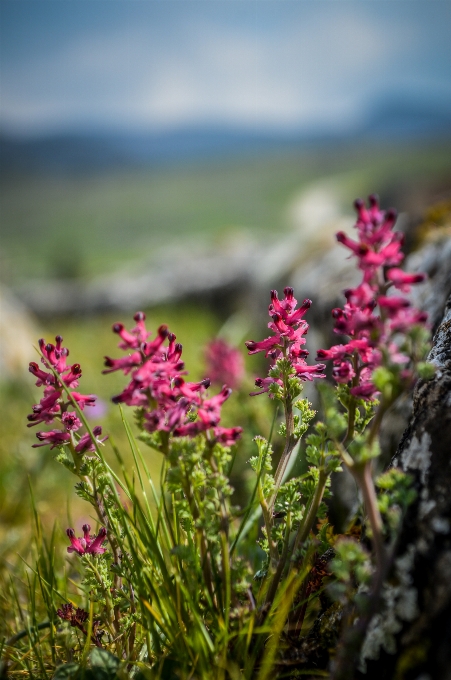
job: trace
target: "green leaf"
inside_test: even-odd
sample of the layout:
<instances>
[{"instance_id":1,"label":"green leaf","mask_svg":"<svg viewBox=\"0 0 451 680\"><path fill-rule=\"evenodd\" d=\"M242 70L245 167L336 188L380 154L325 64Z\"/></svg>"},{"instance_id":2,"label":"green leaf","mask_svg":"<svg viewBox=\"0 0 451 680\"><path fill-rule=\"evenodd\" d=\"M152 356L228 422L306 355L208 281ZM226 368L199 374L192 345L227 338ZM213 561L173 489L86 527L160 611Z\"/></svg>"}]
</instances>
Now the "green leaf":
<instances>
[{"instance_id":1,"label":"green leaf","mask_svg":"<svg viewBox=\"0 0 451 680\"><path fill-rule=\"evenodd\" d=\"M80 668L79 664L75 663L69 663L58 667L54 675L53 676L52 680L67 680L76 679Z\"/></svg>"},{"instance_id":2,"label":"green leaf","mask_svg":"<svg viewBox=\"0 0 451 680\"><path fill-rule=\"evenodd\" d=\"M107 650L95 647L90 654L90 659L93 671L101 670L106 672L109 678L113 679L120 665L121 661ZM98 675L99 679L104 676Z\"/></svg>"},{"instance_id":3,"label":"green leaf","mask_svg":"<svg viewBox=\"0 0 451 680\"><path fill-rule=\"evenodd\" d=\"M419 362L417 366L417 370L420 377L424 380L428 380L432 379L435 375L436 371L436 367L433 363L427 362Z\"/></svg>"}]
</instances>

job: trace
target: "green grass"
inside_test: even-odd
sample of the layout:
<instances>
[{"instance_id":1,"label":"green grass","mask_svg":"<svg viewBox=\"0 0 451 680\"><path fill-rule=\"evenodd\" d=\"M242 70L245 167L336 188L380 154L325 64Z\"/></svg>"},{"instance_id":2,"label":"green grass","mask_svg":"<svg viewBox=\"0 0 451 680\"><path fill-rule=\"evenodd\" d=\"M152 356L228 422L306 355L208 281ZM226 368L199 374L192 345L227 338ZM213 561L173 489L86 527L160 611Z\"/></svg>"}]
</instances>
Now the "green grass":
<instances>
[{"instance_id":1,"label":"green grass","mask_svg":"<svg viewBox=\"0 0 451 680\"><path fill-rule=\"evenodd\" d=\"M29 177L4 179L1 186L3 277L11 281L37 276L74 276L89 277L101 272L107 272L129 260L158 256L159 248L182 239L185 244L200 242L219 244L232 232L250 231L255 234L275 233L288 229L287 207L300 190L320 179L337 176L343 187L343 207L348 210L354 197L375 191L390 198L399 186L429 185L451 175L451 142L432 145L378 145L342 146L313 151L272 152L253 157L194 163L159 170L127 171L79 177ZM409 206L397 205L403 211Z\"/></svg>"},{"instance_id":2,"label":"green grass","mask_svg":"<svg viewBox=\"0 0 451 680\"><path fill-rule=\"evenodd\" d=\"M0 444L0 557L27 541L30 531L30 507L29 478L33 488L37 507L44 525L48 530L55 520L65 529L72 513L76 515L82 504L73 494L73 480L68 472L53 462L53 452L46 447L35 449L30 448L36 442L35 431L46 427L27 428L26 416L31 412L31 406L41 398L42 390L34 386L34 378L30 375L28 381L17 380L0 383L0 410L2 417ZM119 320L117 316L103 316L94 318L63 318L50 320L44 329L44 337L50 341L58 334L63 335L65 344L70 350L70 360L81 364L83 371L79 389L84 394L95 393L105 403L108 413L102 418L91 422L102 426L121 450L128 450L127 439L122 425L118 407L111 403L111 396L121 392L128 380L119 372L102 376L104 354L119 358L123 353L117 347L117 336L111 332L111 324ZM203 377L203 347L215 333L221 322L207 309L197 308L195 315L190 307L154 309L148 316L148 327L154 333L159 324L166 323L185 346L183 356L192 379ZM149 464L157 479L160 462L160 455L153 453ZM132 319L123 315L121 319L128 328L133 324ZM37 357L35 350L30 346L29 361L35 361ZM129 420L134 421L130 408L127 413Z\"/></svg>"}]
</instances>

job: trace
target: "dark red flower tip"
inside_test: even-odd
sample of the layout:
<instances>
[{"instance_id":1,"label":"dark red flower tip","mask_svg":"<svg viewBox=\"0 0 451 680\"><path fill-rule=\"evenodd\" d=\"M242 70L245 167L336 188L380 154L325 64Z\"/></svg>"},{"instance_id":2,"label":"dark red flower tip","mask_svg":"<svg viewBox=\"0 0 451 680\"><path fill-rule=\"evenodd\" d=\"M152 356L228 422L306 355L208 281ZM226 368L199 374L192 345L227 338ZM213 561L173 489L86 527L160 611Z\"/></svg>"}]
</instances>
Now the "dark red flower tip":
<instances>
[{"instance_id":1,"label":"dark red flower tip","mask_svg":"<svg viewBox=\"0 0 451 680\"><path fill-rule=\"evenodd\" d=\"M333 318L338 319L342 318L344 314L342 310L339 308L334 308L331 313Z\"/></svg>"},{"instance_id":2,"label":"dark red flower tip","mask_svg":"<svg viewBox=\"0 0 451 680\"><path fill-rule=\"evenodd\" d=\"M317 358L318 360L323 359L328 359L329 357L329 351L323 349L319 349L318 351L317 349Z\"/></svg>"},{"instance_id":3,"label":"dark red flower tip","mask_svg":"<svg viewBox=\"0 0 451 680\"><path fill-rule=\"evenodd\" d=\"M170 332L167 337L168 337L169 342L174 342L176 338L176 335L174 333Z\"/></svg>"},{"instance_id":4,"label":"dark red flower tip","mask_svg":"<svg viewBox=\"0 0 451 680\"><path fill-rule=\"evenodd\" d=\"M256 346L257 343L254 341L246 341L245 344L248 350L253 351L255 350ZM37 365L36 366L37 368Z\"/></svg>"},{"instance_id":5,"label":"dark red flower tip","mask_svg":"<svg viewBox=\"0 0 451 680\"><path fill-rule=\"evenodd\" d=\"M91 526L88 524L84 524L82 527L83 532L89 534L91 530Z\"/></svg>"},{"instance_id":6,"label":"dark red flower tip","mask_svg":"<svg viewBox=\"0 0 451 680\"><path fill-rule=\"evenodd\" d=\"M379 196L376 194L372 194L368 196L368 201L370 206L373 207L379 207Z\"/></svg>"},{"instance_id":7,"label":"dark red flower tip","mask_svg":"<svg viewBox=\"0 0 451 680\"><path fill-rule=\"evenodd\" d=\"M114 333L119 333L124 329L124 325L121 323L115 323L114 325L113 323L112 329Z\"/></svg>"},{"instance_id":8,"label":"dark red flower tip","mask_svg":"<svg viewBox=\"0 0 451 680\"><path fill-rule=\"evenodd\" d=\"M386 220L393 221L393 222L396 220L397 216L397 211L395 208L391 208L386 211L385 216Z\"/></svg>"},{"instance_id":9,"label":"dark red flower tip","mask_svg":"<svg viewBox=\"0 0 451 680\"><path fill-rule=\"evenodd\" d=\"M147 318L146 317L145 313L139 311L133 317L136 322L143 321Z\"/></svg>"},{"instance_id":10,"label":"dark red flower tip","mask_svg":"<svg viewBox=\"0 0 451 680\"><path fill-rule=\"evenodd\" d=\"M363 208L364 208L364 201L361 199L359 198L355 200L353 205L356 210L359 211Z\"/></svg>"},{"instance_id":11,"label":"dark red flower tip","mask_svg":"<svg viewBox=\"0 0 451 680\"><path fill-rule=\"evenodd\" d=\"M291 300L293 298L294 294L294 289L291 287L285 287L284 290L284 294L286 298L287 299Z\"/></svg>"},{"instance_id":12,"label":"dark red flower tip","mask_svg":"<svg viewBox=\"0 0 451 680\"><path fill-rule=\"evenodd\" d=\"M164 324L159 327L157 332L160 337L164 338L168 337L169 333L169 329L168 329L167 325Z\"/></svg>"},{"instance_id":13,"label":"dark red flower tip","mask_svg":"<svg viewBox=\"0 0 451 680\"><path fill-rule=\"evenodd\" d=\"M75 537L75 533L73 529L72 528L68 528L66 531L67 536L70 538L71 538Z\"/></svg>"},{"instance_id":14,"label":"dark red flower tip","mask_svg":"<svg viewBox=\"0 0 451 680\"><path fill-rule=\"evenodd\" d=\"M101 527L98 533L98 537L102 537L106 536L107 532L106 528L105 527Z\"/></svg>"},{"instance_id":15,"label":"dark red flower tip","mask_svg":"<svg viewBox=\"0 0 451 680\"><path fill-rule=\"evenodd\" d=\"M72 370L73 374L78 375L76 374L81 374L82 371L81 368L80 364L77 363L72 366Z\"/></svg>"}]
</instances>

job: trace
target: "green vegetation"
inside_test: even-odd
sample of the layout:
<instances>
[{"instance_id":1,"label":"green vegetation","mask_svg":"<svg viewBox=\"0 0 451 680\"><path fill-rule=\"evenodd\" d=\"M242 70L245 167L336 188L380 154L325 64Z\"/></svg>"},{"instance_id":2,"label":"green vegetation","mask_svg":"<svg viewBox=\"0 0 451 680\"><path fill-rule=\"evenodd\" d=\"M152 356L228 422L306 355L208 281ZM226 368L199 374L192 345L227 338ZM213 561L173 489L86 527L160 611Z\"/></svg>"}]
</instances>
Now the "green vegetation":
<instances>
[{"instance_id":1,"label":"green vegetation","mask_svg":"<svg viewBox=\"0 0 451 680\"><path fill-rule=\"evenodd\" d=\"M348 209L350 195L367 195L376 185L382 198L390 202L397 189L420 186L424 189L451 175L451 144L440 145L340 146L311 151L298 149L216 162L211 161L156 170L126 171L92 176L30 177L4 179L1 188L3 278L10 282L36 276L53 277L90 277L131 261L157 256L160 248L180 240L191 248L198 242L220 245L238 232L269 234L288 229L287 208L299 191L318 179L336 176L343 186L343 209ZM401 192L400 211L406 210Z\"/></svg>"}]
</instances>

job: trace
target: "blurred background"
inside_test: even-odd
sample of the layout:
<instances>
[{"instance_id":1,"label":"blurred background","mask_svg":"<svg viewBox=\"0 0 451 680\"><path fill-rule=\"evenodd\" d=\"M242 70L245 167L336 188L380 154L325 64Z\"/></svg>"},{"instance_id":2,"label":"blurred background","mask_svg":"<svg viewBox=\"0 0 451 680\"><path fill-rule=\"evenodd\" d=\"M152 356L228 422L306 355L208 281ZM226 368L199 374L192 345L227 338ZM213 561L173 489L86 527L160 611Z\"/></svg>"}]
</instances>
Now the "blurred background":
<instances>
[{"instance_id":1,"label":"blurred background","mask_svg":"<svg viewBox=\"0 0 451 680\"><path fill-rule=\"evenodd\" d=\"M0 506L2 552L9 555L27 533L29 524L28 475L43 522L70 522L72 478L65 469L59 469L48 449L31 449L35 432L26 429L26 416L40 396L27 370L38 337L60 334L85 372L79 389L100 395L104 407L96 417L121 445L123 438L119 416L108 400L126 382L119 375L101 377L103 354L117 356L110 324L144 308L153 329L165 321L184 345L185 361L193 379L206 375L205 345L217 334L241 348L244 339L263 337L270 288L294 285L299 298L313 297L311 347L318 347L330 307L349 276L344 252L334 249L333 232L352 227L352 199L377 191L384 207L397 206L408 250L414 251L429 232L449 226L451 196L451 2L424 0L394 2L339 0L335 2L267 0L108 0L2 0L0 5L1 57L0 160L1 223L0 276L1 303L0 388L1 403ZM267 436L272 408L259 415L230 400L228 423L244 419ZM236 398L248 393L254 378L266 368L252 356ZM238 469L244 470L251 443L245 442Z\"/></svg>"}]
</instances>

